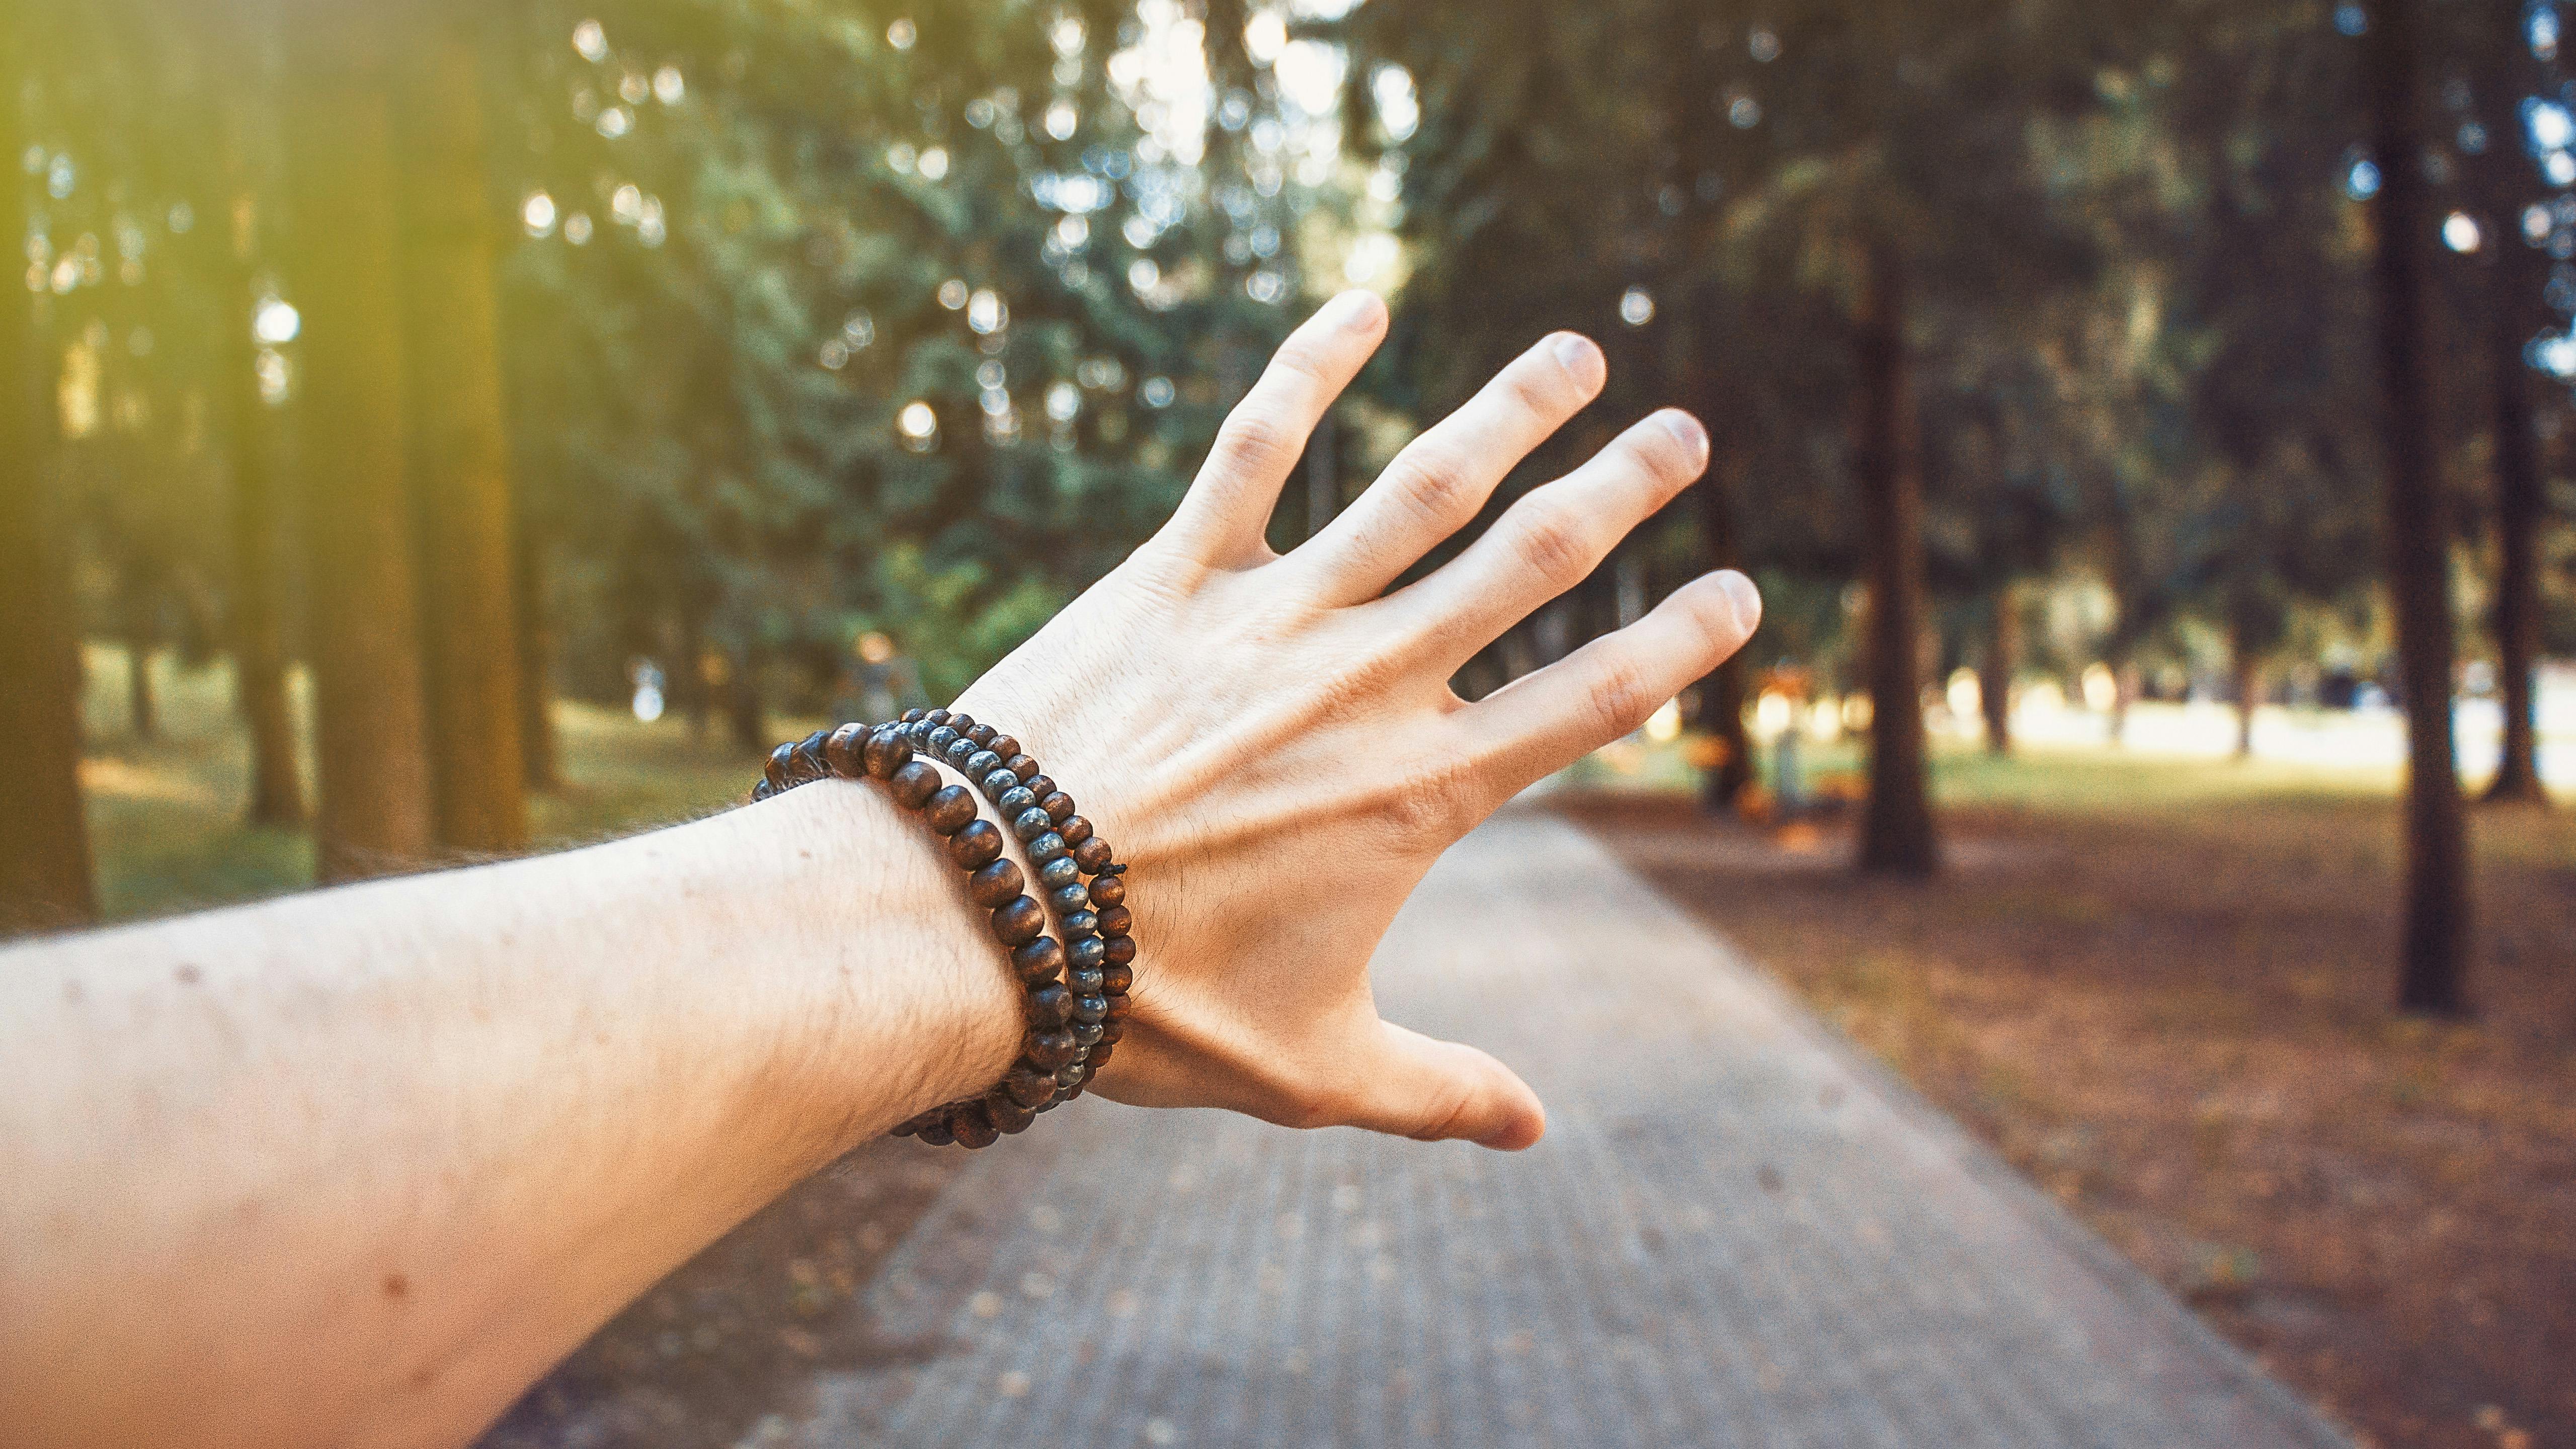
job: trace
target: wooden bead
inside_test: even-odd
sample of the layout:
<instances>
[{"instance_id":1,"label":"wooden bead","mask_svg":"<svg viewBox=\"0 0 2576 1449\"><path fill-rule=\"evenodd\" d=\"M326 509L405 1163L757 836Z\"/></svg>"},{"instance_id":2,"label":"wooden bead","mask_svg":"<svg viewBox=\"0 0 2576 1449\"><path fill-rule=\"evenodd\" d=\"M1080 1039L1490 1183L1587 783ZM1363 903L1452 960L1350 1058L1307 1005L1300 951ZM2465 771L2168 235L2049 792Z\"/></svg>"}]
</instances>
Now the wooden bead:
<instances>
[{"instance_id":1,"label":"wooden bead","mask_svg":"<svg viewBox=\"0 0 2576 1449\"><path fill-rule=\"evenodd\" d=\"M1090 1067L1089 1053L1098 1043L1103 1027L1101 1023L1087 1023L1077 1022L1069 1028L1076 1040L1085 1050L1085 1062L1086 1070Z\"/></svg>"},{"instance_id":2,"label":"wooden bead","mask_svg":"<svg viewBox=\"0 0 2576 1449\"><path fill-rule=\"evenodd\" d=\"M765 777L755 785L750 797L754 804L772 797L777 793L777 789Z\"/></svg>"},{"instance_id":3,"label":"wooden bead","mask_svg":"<svg viewBox=\"0 0 2576 1449\"><path fill-rule=\"evenodd\" d=\"M1095 878L1090 885L1090 894L1095 905L1102 907L1115 907L1123 904L1126 896L1126 885L1118 875Z\"/></svg>"},{"instance_id":4,"label":"wooden bead","mask_svg":"<svg viewBox=\"0 0 2576 1449\"><path fill-rule=\"evenodd\" d=\"M1103 1019L1113 1021L1123 1021L1132 1011L1132 996L1124 994L1103 998L1082 998L1083 1002L1094 999L1104 1000L1105 1006ZM1081 1007L1077 1004L1076 1016L1081 1014Z\"/></svg>"},{"instance_id":5,"label":"wooden bead","mask_svg":"<svg viewBox=\"0 0 2576 1449\"><path fill-rule=\"evenodd\" d=\"M989 1146L998 1139L999 1133L986 1113L982 1101L958 1108L952 1112L949 1125L957 1143L970 1149L979 1149Z\"/></svg>"},{"instance_id":6,"label":"wooden bead","mask_svg":"<svg viewBox=\"0 0 2576 1449\"><path fill-rule=\"evenodd\" d=\"M1110 1009L1108 998L1098 995L1083 995L1072 998L1071 1015L1075 1021L1087 1024L1097 1024L1106 1018Z\"/></svg>"},{"instance_id":7,"label":"wooden bead","mask_svg":"<svg viewBox=\"0 0 2576 1449\"><path fill-rule=\"evenodd\" d=\"M962 737L952 728L943 724L934 727L927 732L924 741L928 753L943 759L948 748Z\"/></svg>"},{"instance_id":8,"label":"wooden bead","mask_svg":"<svg viewBox=\"0 0 2576 1449\"><path fill-rule=\"evenodd\" d=\"M860 753L869 735L868 726L853 723L839 726L827 737L823 752L825 763L835 777L845 779L860 778L865 772Z\"/></svg>"},{"instance_id":9,"label":"wooden bead","mask_svg":"<svg viewBox=\"0 0 2576 1449\"><path fill-rule=\"evenodd\" d=\"M792 754L790 768L791 779L797 784L828 777L831 771L823 756L823 747L829 737L826 731L817 730L796 744Z\"/></svg>"},{"instance_id":10,"label":"wooden bead","mask_svg":"<svg viewBox=\"0 0 2576 1449\"><path fill-rule=\"evenodd\" d=\"M1104 936L1123 937L1131 933L1133 922L1133 912L1125 905L1113 905L1098 911L1096 930Z\"/></svg>"},{"instance_id":11,"label":"wooden bead","mask_svg":"<svg viewBox=\"0 0 2576 1449\"><path fill-rule=\"evenodd\" d=\"M1004 766L1020 777L1024 784L1040 772L1039 763L1025 753L1006 757Z\"/></svg>"},{"instance_id":12,"label":"wooden bead","mask_svg":"<svg viewBox=\"0 0 2576 1449\"><path fill-rule=\"evenodd\" d=\"M888 727L868 735L861 749L861 762L868 776L877 780L886 780L912 761L913 751L908 736L898 729Z\"/></svg>"},{"instance_id":13,"label":"wooden bead","mask_svg":"<svg viewBox=\"0 0 2576 1449\"><path fill-rule=\"evenodd\" d=\"M1049 984L1028 993L1028 1016L1032 1025L1040 1029L1052 1029L1062 1026L1072 1012L1076 997L1066 986Z\"/></svg>"},{"instance_id":14,"label":"wooden bead","mask_svg":"<svg viewBox=\"0 0 2576 1449\"><path fill-rule=\"evenodd\" d=\"M907 809L919 810L940 787L940 777L935 768L923 761L912 760L896 769L888 782L890 791L897 803Z\"/></svg>"},{"instance_id":15,"label":"wooden bead","mask_svg":"<svg viewBox=\"0 0 2576 1449\"><path fill-rule=\"evenodd\" d=\"M1086 908L1087 894L1079 885L1052 894L1051 901L1061 914L1064 931L1068 937L1077 938L1099 934L1099 922L1097 914Z\"/></svg>"},{"instance_id":16,"label":"wooden bead","mask_svg":"<svg viewBox=\"0 0 2576 1449\"><path fill-rule=\"evenodd\" d=\"M978 818L975 797L962 786L949 785L941 788L930 796L921 809L925 821L942 835L954 834Z\"/></svg>"},{"instance_id":17,"label":"wooden bead","mask_svg":"<svg viewBox=\"0 0 2576 1449\"><path fill-rule=\"evenodd\" d=\"M1101 966L1106 960L1106 943L1094 937L1071 941L1066 948L1069 967L1073 969L1089 969Z\"/></svg>"},{"instance_id":18,"label":"wooden bead","mask_svg":"<svg viewBox=\"0 0 2576 1449\"><path fill-rule=\"evenodd\" d=\"M1086 1058L1087 1063L1095 1074L1110 1061L1114 1053L1114 1047L1104 1041L1091 1049Z\"/></svg>"},{"instance_id":19,"label":"wooden bead","mask_svg":"<svg viewBox=\"0 0 2576 1449\"><path fill-rule=\"evenodd\" d=\"M1023 1062L1014 1066L1001 1082L999 1089L1017 1103L1033 1110L1052 1096L1056 1086L1051 1071L1042 1070L1029 1063Z\"/></svg>"},{"instance_id":20,"label":"wooden bead","mask_svg":"<svg viewBox=\"0 0 2576 1449\"><path fill-rule=\"evenodd\" d=\"M906 710L900 717L900 722L906 724L920 722L928 712L918 706Z\"/></svg>"},{"instance_id":21,"label":"wooden bead","mask_svg":"<svg viewBox=\"0 0 2576 1449\"><path fill-rule=\"evenodd\" d=\"M1035 900L1021 894L992 912L992 928L996 937L1006 946L1017 947L1035 940L1046 925L1045 913Z\"/></svg>"},{"instance_id":22,"label":"wooden bead","mask_svg":"<svg viewBox=\"0 0 2576 1449\"><path fill-rule=\"evenodd\" d=\"M1017 777L1006 769L996 768L984 774L978 783L987 798L998 801L1019 788Z\"/></svg>"},{"instance_id":23,"label":"wooden bead","mask_svg":"<svg viewBox=\"0 0 2576 1449\"><path fill-rule=\"evenodd\" d=\"M1091 966L1069 968L1065 978L1066 989L1077 995L1096 995L1104 992L1106 983L1104 967Z\"/></svg>"},{"instance_id":24,"label":"wooden bead","mask_svg":"<svg viewBox=\"0 0 2576 1449\"><path fill-rule=\"evenodd\" d=\"M1013 833L1025 843L1050 832L1053 823L1043 810L1033 806L1014 817L1012 824Z\"/></svg>"},{"instance_id":25,"label":"wooden bead","mask_svg":"<svg viewBox=\"0 0 2576 1449\"><path fill-rule=\"evenodd\" d=\"M1015 784L995 798L996 806L1005 820L1015 820L1036 804L1036 797L1023 786Z\"/></svg>"},{"instance_id":26,"label":"wooden bead","mask_svg":"<svg viewBox=\"0 0 2576 1449\"><path fill-rule=\"evenodd\" d=\"M1086 874L1096 875L1112 861L1112 850L1106 841L1095 836L1072 849L1074 858Z\"/></svg>"},{"instance_id":27,"label":"wooden bead","mask_svg":"<svg viewBox=\"0 0 2576 1449\"><path fill-rule=\"evenodd\" d=\"M1046 862L1039 870L1038 878L1043 886L1050 891L1059 890L1067 886L1079 884L1081 880L1080 868L1068 857L1059 856Z\"/></svg>"},{"instance_id":28,"label":"wooden bead","mask_svg":"<svg viewBox=\"0 0 2576 1449\"><path fill-rule=\"evenodd\" d=\"M1023 774L1023 783L1041 800L1052 794L1057 793L1055 784L1050 777L1042 773L1034 775Z\"/></svg>"},{"instance_id":29,"label":"wooden bead","mask_svg":"<svg viewBox=\"0 0 2576 1449\"><path fill-rule=\"evenodd\" d=\"M989 908L997 907L1020 895L1025 882L1019 865L1007 859L995 859L973 872L968 881L969 896L976 904Z\"/></svg>"},{"instance_id":30,"label":"wooden bead","mask_svg":"<svg viewBox=\"0 0 2576 1449\"><path fill-rule=\"evenodd\" d=\"M1130 965L1136 957L1136 946L1132 936L1123 936L1106 940L1104 947L1104 963L1122 966Z\"/></svg>"},{"instance_id":31,"label":"wooden bead","mask_svg":"<svg viewBox=\"0 0 2576 1449\"><path fill-rule=\"evenodd\" d=\"M1035 1110L1016 1102L998 1086L987 1093L981 1105L986 1116L1000 1133L1010 1135L1026 1130L1035 1120Z\"/></svg>"},{"instance_id":32,"label":"wooden bead","mask_svg":"<svg viewBox=\"0 0 2576 1449\"><path fill-rule=\"evenodd\" d=\"M1070 845L1077 846L1093 837L1094 827L1086 817L1074 813L1059 825L1059 831Z\"/></svg>"},{"instance_id":33,"label":"wooden bead","mask_svg":"<svg viewBox=\"0 0 2576 1449\"><path fill-rule=\"evenodd\" d=\"M1004 848L1001 832L987 820L975 819L951 836L946 843L951 860L961 868L973 871L998 861Z\"/></svg>"},{"instance_id":34,"label":"wooden bead","mask_svg":"<svg viewBox=\"0 0 2576 1449\"><path fill-rule=\"evenodd\" d=\"M764 780L775 789L788 789L790 783L788 774L794 755L794 744L785 742L772 751L764 767Z\"/></svg>"},{"instance_id":35,"label":"wooden bead","mask_svg":"<svg viewBox=\"0 0 2576 1449\"><path fill-rule=\"evenodd\" d=\"M1015 758L1024 755L1020 743L1014 736L997 733L984 742L984 746L1003 758L1006 763Z\"/></svg>"},{"instance_id":36,"label":"wooden bead","mask_svg":"<svg viewBox=\"0 0 2576 1449\"><path fill-rule=\"evenodd\" d=\"M1042 866L1045 862L1066 854L1068 850L1060 835L1052 831L1048 831L1026 842L1027 851L1032 861Z\"/></svg>"},{"instance_id":37,"label":"wooden bead","mask_svg":"<svg viewBox=\"0 0 2576 1449\"><path fill-rule=\"evenodd\" d=\"M988 749L998 733L990 724L976 723L961 731L981 749Z\"/></svg>"},{"instance_id":38,"label":"wooden bead","mask_svg":"<svg viewBox=\"0 0 2576 1449\"><path fill-rule=\"evenodd\" d=\"M1103 993L1114 996L1126 994L1133 982L1133 968L1125 964L1107 964L1102 967L1103 981Z\"/></svg>"},{"instance_id":39,"label":"wooden bead","mask_svg":"<svg viewBox=\"0 0 2576 1449\"><path fill-rule=\"evenodd\" d=\"M1124 1038L1124 1022L1115 1018L1103 1022L1101 1032L1100 1045L1113 1045Z\"/></svg>"},{"instance_id":40,"label":"wooden bead","mask_svg":"<svg viewBox=\"0 0 2576 1449\"><path fill-rule=\"evenodd\" d=\"M952 711L944 723L961 737L977 723L970 714Z\"/></svg>"},{"instance_id":41,"label":"wooden bead","mask_svg":"<svg viewBox=\"0 0 2576 1449\"><path fill-rule=\"evenodd\" d=\"M1046 812L1051 821L1060 824L1076 813L1075 803L1069 795L1059 790L1041 796L1039 807Z\"/></svg>"},{"instance_id":42,"label":"wooden bead","mask_svg":"<svg viewBox=\"0 0 2576 1449\"><path fill-rule=\"evenodd\" d=\"M934 726L946 724L951 717L950 712L943 708L934 708L919 713L918 719Z\"/></svg>"},{"instance_id":43,"label":"wooden bead","mask_svg":"<svg viewBox=\"0 0 2576 1449\"><path fill-rule=\"evenodd\" d=\"M944 1146L952 1144L956 1139L945 1114L941 1113L917 1129L917 1138L924 1143L933 1146Z\"/></svg>"},{"instance_id":44,"label":"wooden bead","mask_svg":"<svg viewBox=\"0 0 2576 1449\"><path fill-rule=\"evenodd\" d=\"M1057 1072L1076 1059L1081 1049L1070 1032L1059 1030L1031 1033L1024 1049L1031 1063L1043 1070Z\"/></svg>"},{"instance_id":45,"label":"wooden bead","mask_svg":"<svg viewBox=\"0 0 2576 1449\"><path fill-rule=\"evenodd\" d=\"M1042 937L1015 950L1012 963L1023 981L1034 983L1052 980L1063 970L1066 960L1063 945L1052 937Z\"/></svg>"}]
</instances>

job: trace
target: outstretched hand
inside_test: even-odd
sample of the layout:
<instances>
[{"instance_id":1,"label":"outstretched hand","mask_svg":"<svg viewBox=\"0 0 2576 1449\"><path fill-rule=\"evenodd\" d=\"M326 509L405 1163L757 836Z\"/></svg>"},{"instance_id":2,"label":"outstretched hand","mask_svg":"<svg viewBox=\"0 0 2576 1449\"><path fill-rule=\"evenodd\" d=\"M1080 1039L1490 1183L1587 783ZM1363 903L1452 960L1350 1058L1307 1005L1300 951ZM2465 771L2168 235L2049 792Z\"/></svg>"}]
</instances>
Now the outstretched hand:
<instances>
[{"instance_id":1,"label":"outstretched hand","mask_svg":"<svg viewBox=\"0 0 2576 1449\"><path fill-rule=\"evenodd\" d=\"M1600 349L1570 332L1542 338L1459 410L1415 439L1349 509L1285 557L1265 546L1265 524L1310 432L1384 337L1387 311L1374 294L1346 292L1293 333L1231 417L1175 517L1152 539L972 687L958 707L1018 732L1128 860L1139 952L1128 1033L1095 1087L1108 1098L1152 1106L1222 1106L1294 1126L1343 1125L1517 1150L1539 1139L1544 1111L1530 1087L1482 1050L1409 1032L1377 1015L1366 964L1402 902L1444 849L1522 788L1623 734L1742 645L1759 621L1759 596L1741 573L1719 572L1686 584L1644 618L1470 705L1446 681L1494 638L1587 576L1626 534L1700 475L1708 456L1705 430L1677 409L1649 415L1572 473L1529 492L1451 563L1389 594L1400 575L1477 516L1508 471L1598 394L1606 376Z\"/></svg>"}]
</instances>

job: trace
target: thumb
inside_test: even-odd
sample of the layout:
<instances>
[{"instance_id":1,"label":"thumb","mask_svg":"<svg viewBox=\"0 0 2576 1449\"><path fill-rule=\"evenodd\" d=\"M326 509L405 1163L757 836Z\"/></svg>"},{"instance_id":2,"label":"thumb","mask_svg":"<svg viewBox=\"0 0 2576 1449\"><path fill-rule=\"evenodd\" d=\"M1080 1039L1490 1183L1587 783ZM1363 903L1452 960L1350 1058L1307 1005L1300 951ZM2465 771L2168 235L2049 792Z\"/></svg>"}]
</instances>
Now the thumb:
<instances>
[{"instance_id":1,"label":"thumb","mask_svg":"<svg viewBox=\"0 0 2576 1449\"><path fill-rule=\"evenodd\" d=\"M1535 1092L1512 1071L1486 1052L1464 1044L1435 1039L1380 1020L1353 1074L1361 1084L1348 1125L1425 1141L1465 1139L1490 1148L1518 1151L1537 1143L1545 1128L1545 1111Z\"/></svg>"}]
</instances>

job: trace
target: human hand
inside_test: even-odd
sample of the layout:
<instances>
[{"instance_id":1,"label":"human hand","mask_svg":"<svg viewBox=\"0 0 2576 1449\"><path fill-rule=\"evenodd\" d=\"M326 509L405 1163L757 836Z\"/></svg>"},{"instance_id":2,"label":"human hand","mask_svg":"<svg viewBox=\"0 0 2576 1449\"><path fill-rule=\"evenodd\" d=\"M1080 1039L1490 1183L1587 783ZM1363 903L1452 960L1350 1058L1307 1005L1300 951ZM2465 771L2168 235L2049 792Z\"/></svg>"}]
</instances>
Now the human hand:
<instances>
[{"instance_id":1,"label":"human hand","mask_svg":"<svg viewBox=\"0 0 2576 1449\"><path fill-rule=\"evenodd\" d=\"M1698 477L1707 459L1705 430L1679 410L1650 415L1569 475L1529 492L1453 562L1391 594L1396 577L1476 516L1509 469L1599 393L1607 369L1597 346L1569 332L1542 339L1459 410L1410 443L1367 492L1310 541L1281 557L1264 544L1265 524L1311 430L1383 338L1387 311L1372 293L1339 296L1292 335L1226 423L1190 492L1164 529L969 689L957 707L1016 733L1127 861L1139 951L1126 1034L1094 1085L1101 1096L1149 1106L1221 1106L1291 1126L1343 1125L1517 1150L1541 1136L1544 1112L1529 1086L1482 1050L1425 1037L1379 1018L1366 964L1401 904L1445 848L1525 786L1639 726L1652 711L1740 647L1759 620L1759 595L1740 573L1695 579L1641 620L1471 705L1450 690L1449 677L1502 632L1584 578L1628 531Z\"/></svg>"}]
</instances>

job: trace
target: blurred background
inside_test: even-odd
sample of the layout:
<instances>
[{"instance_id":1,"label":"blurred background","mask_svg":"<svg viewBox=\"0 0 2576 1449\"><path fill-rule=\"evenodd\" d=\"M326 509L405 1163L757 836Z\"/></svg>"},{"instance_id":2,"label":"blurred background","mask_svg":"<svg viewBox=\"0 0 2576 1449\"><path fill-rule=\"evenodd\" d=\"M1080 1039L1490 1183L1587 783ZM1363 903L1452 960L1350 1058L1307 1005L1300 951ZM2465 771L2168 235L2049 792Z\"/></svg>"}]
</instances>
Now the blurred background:
<instances>
[{"instance_id":1,"label":"blurred background","mask_svg":"<svg viewBox=\"0 0 2576 1449\"><path fill-rule=\"evenodd\" d=\"M0 925L53 929L592 838L737 802L767 746L824 722L943 702L1144 538L1171 509L1224 412L1304 310L1348 285L1390 296L1392 340L1313 440L1272 526L1286 549L1346 505L1407 438L1548 328L1587 331L1611 356L1609 392L1507 483L1487 517L1654 405L1690 407L1712 428L1709 477L1456 680L1470 698L1563 655L1713 565L1750 570L1768 611L1747 651L1546 794L1990 1141L2293 1385L2377 1443L2576 1444L2576 836L2549 793L2576 790L2576 88L2548 0L1715 0L1042 0L452 0L94 0L0 11L0 157L24 274L0 318ZM523 1407L519 1431L631 1381L705 1384L656 1442L731 1442L779 1372L832 1353L851 1286L946 1170L911 1160L770 1223L693 1289L693 1337L648 1302Z\"/></svg>"}]
</instances>

